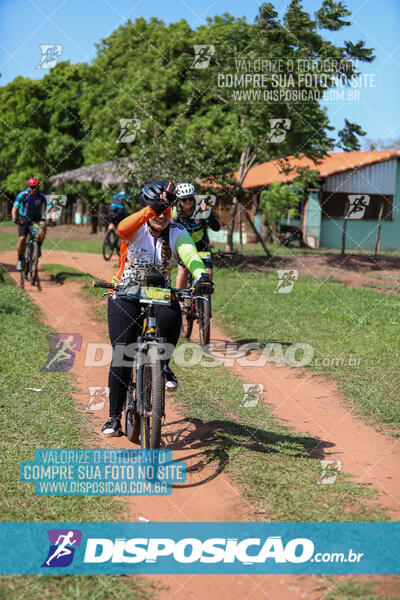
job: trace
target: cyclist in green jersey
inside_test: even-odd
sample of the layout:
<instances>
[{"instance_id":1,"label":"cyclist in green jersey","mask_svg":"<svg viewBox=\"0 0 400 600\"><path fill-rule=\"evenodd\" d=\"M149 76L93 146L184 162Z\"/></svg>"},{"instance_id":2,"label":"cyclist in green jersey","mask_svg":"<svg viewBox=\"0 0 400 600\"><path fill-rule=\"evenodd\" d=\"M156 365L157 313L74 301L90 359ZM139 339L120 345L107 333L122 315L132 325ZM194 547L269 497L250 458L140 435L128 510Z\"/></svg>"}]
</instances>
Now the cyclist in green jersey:
<instances>
[{"instance_id":1,"label":"cyclist in green jersey","mask_svg":"<svg viewBox=\"0 0 400 600\"><path fill-rule=\"evenodd\" d=\"M209 250L209 240L206 227L210 227L213 231L220 231L220 224L218 219L211 213L207 219L197 217L196 213L206 210L205 200L197 208L195 197L196 191L194 186L190 183L179 183L175 189L177 200L177 205L173 208L172 215L173 220L184 226L192 238L198 251L203 252ZM176 280L176 288L187 288L188 274L188 270L180 259L178 262L178 272ZM211 280L212 278L212 265L211 258L202 258Z\"/></svg>"}]
</instances>

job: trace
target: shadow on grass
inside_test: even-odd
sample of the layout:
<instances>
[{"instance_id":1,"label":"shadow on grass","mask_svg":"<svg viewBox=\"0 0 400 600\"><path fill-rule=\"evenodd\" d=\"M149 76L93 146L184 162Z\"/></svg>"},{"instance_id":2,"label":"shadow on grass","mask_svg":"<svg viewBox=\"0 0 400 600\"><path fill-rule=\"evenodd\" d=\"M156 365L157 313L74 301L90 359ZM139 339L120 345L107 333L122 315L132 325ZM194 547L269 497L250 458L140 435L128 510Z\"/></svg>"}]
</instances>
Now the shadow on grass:
<instances>
[{"instance_id":1,"label":"shadow on grass","mask_svg":"<svg viewBox=\"0 0 400 600\"><path fill-rule=\"evenodd\" d=\"M66 280L82 279L86 279L88 280L93 278L87 273L79 273L64 271L66 272L59 272L55 274L50 273L50 282L55 283L62 285Z\"/></svg>"},{"instance_id":2,"label":"shadow on grass","mask_svg":"<svg viewBox=\"0 0 400 600\"><path fill-rule=\"evenodd\" d=\"M321 459L325 457L325 449L335 447L332 442L309 436L296 435L292 432L284 433L278 433L261 429L227 420L213 420L205 423L200 419L193 418L169 422L164 425L162 433L163 448L175 451L189 449L193 452L185 456L179 456L179 460L187 462L187 481L183 484L177 484L172 487L193 487L201 485L218 476L224 469L229 462L229 452L239 447L265 455L272 454L298 458Z\"/></svg>"}]
</instances>

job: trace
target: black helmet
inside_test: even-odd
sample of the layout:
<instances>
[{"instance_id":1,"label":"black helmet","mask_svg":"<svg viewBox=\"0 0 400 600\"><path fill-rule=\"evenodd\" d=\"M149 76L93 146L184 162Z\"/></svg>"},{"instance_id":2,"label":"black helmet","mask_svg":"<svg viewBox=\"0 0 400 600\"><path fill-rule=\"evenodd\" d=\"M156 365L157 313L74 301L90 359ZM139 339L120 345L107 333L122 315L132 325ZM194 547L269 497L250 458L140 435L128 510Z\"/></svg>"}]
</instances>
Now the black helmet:
<instances>
[{"instance_id":1,"label":"black helmet","mask_svg":"<svg viewBox=\"0 0 400 600\"><path fill-rule=\"evenodd\" d=\"M141 208L149 205L152 201L160 199L161 194L167 191L169 183L160 181L155 181L145 185L141 190L139 199L140 207ZM174 194L174 189L172 185L168 194Z\"/></svg>"}]
</instances>

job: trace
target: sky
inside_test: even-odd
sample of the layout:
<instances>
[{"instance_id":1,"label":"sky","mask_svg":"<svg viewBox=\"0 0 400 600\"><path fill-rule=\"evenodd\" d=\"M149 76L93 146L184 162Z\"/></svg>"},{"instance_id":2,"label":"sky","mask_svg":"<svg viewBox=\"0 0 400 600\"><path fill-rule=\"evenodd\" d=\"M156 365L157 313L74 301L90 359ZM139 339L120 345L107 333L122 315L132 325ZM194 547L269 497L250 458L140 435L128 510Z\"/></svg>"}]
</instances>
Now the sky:
<instances>
[{"instance_id":1,"label":"sky","mask_svg":"<svg viewBox=\"0 0 400 600\"><path fill-rule=\"evenodd\" d=\"M133 21L139 17L149 18L154 16L168 23L184 19L194 28L206 23L206 18L227 12L237 17L245 16L248 22L253 22L258 12L259 3L253 0L243 3L237 0L10 0L0 0L0 85L4 85L19 75L38 79L49 71L37 68L41 55L40 44L62 44L62 54L59 60L68 60L72 63L93 61L96 54L96 44L129 18ZM359 99L342 101L330 100L325 103L331 123L337 131L343 127L345 118L360 125L367 133L367 138L387 140L400 137L400 125L398 115L400 99L400 0L343 0L346 6L352 11L351 26L339 32L326 32L329 39L339 45L345 40L357 41L365 40L367 47L373 47L376 58L372 64L362 65L360 70L367 75L363 81L365 87L359 88ZM322 0L303 0L304 9L312 13L320 7ZM271 0L280 15L284 14L289 0Z\"/></svg>"}]
</instances>

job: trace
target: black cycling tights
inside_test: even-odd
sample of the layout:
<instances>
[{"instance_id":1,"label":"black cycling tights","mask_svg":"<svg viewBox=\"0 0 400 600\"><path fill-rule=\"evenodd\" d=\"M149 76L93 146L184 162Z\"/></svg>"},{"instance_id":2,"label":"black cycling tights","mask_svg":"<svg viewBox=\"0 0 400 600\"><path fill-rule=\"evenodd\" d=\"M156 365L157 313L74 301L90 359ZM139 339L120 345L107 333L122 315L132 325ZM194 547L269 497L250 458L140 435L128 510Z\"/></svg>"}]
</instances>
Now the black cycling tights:
<instances>
[{"instance_id":1,"label":"black cycling tights","mask_svg":"<svg viewBox=\"0 0 400 600\"><path fill-rule=\"evenodd\" d=\"M137 337L141 334L143 322L140 306L138 302L120 298L114 298L110 296L108 302L108 318L109 336L111 341L113 358L109 373L109 383L110 417L120 417L121 415L131 376L131 364L133 357L132 345L129 349L126 347L137 342ZM181 312L179 302L174 298L170 306L156 305L155 310L161 336L165 338L167 343L176 346L179 338L181 327Z\"/></svg>"}]
</instances>

